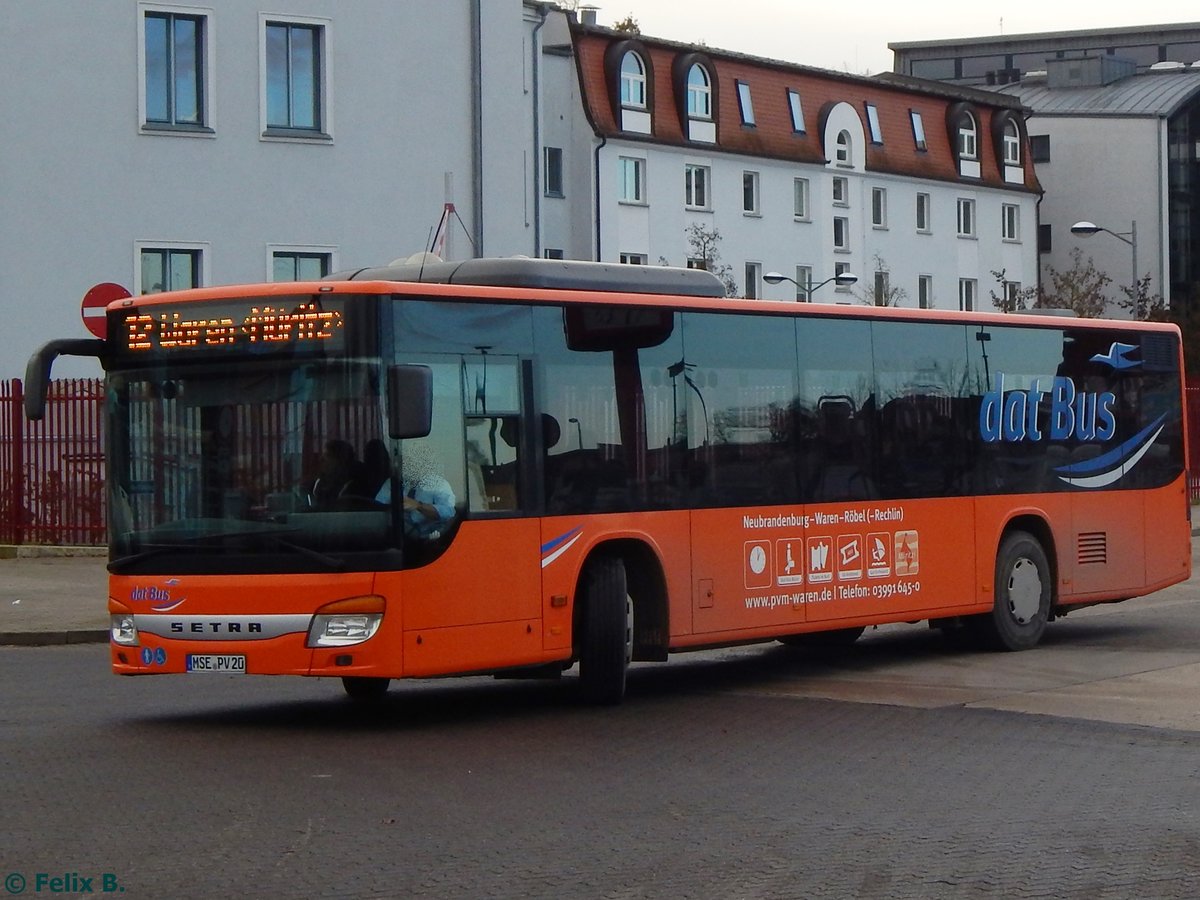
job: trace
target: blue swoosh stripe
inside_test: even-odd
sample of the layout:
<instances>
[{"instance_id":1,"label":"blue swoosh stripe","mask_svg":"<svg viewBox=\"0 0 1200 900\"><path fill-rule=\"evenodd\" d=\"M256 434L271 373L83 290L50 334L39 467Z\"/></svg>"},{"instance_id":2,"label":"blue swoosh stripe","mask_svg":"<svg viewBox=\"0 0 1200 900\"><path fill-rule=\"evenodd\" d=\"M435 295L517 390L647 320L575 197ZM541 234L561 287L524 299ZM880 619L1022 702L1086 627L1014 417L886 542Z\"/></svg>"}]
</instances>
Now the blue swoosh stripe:
<instances>
[{"instance_id":1,"label":"blue swoosh stripe","mask_svg":"<svg viewBox=\"0 0 1200 900\"><path fill-rule=\"evenodd\" d=\"M1084 475L1114 468L1119 465L1127 458L1133 456L1152 433L1161 428L1168 416L1164 414L1136 435L1112 450L1097 457L1082 462L1055 468L1056 472L1065 475Z\"/></svg>"},{"instance_id":2,"label":"blue swoosh stripe","mask_svg":"<svg viewBox=\"0 0 1200 900\"><path fill-rule=\"evenodd\" d=\"M545 554L577 534L582 530L582 526L578 526L546 543L541 546L541 553Z\"/></svg>"}]
</instances>

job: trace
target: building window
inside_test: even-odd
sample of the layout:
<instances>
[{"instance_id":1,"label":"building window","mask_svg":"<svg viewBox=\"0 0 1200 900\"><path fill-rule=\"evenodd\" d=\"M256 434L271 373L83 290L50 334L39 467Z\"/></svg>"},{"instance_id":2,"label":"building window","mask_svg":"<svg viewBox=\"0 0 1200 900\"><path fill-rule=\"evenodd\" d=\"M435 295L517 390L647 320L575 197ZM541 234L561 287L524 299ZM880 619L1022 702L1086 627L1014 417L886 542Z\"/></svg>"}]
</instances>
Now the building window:
<instances>
[{"instance_id":1,"label":"building window","mask_svg":"<svg viewBox=\"0 0 1200 900\"><path fill-rule=\"evenodd\" d=\"M1020 209L1018 205L1012 204L1002 204L1002 239L1006 241L1015 242L1020 241Z\"/></svg>"},{"instance_id":2,"label":"building window","mask_svg":"<svg viewBox=\"0 0 1200 900\"><path fill-rule=\"evenodd\" d=\"M752 126L756 125L749 83L737 81L736 85L742 124L748 126Z\"/></svg>"},{"instance_id":3,"label":"building window","mask_svg":"<svg viewBox=\"0 0 1200 900\"><path fill-rule=\"evenodd\" d=\"M931 233L931 195L927 193L918 193L916 196L916 230L921 233Z\"/></svg>"},{"instance_id":4,"label":"building window","mask_svg":"<svg viewBox=\"0 0 1200 900\"><path fill-rule=\"evenodd\" d=\"M876 270L874 273L874 282L873 295L874 305L879 306L883 306L890 305L890 292L889 273L884 270Z\"/></svg>"},{"instance_id":5,"label":"building window","mask_svg":"<svg viewBox=\"0 0 1200 900\"><path fill-rule=\"evenodd\" d=\"M646 84L645 67L641 58L637 53L630 51L625 54L622 60L620 72L620 98L622 106L640 109L646 109Z\"/></svg>"},{"instance_id":6,"label":"building window","mask_svg":"<svg viewBox=\"0 0 1200 900\"><path fill-rule=\"evenodd\" d=\"M746 262L744 271L745 277L745 297L748 299L758 299L761 295L760 287L761 281L761 263L753 262Z\"/></svg>"},{"instance_id":7,"label":"building window","mask_svg":"<svg viewBox=\"0 0 1200 900\"><path fill-rule=\"evenodd\" d=\"M319 134L328 131L328 117L324 102L326 73L324 45L326 26L309 22L283 22L264 20L265 131L280 130L303 136Z\"/></svg>"},{"instance_id":8,"label":"building window","mask_svg":"<svg viewBox=\"0 0 1200 900\"><path fill-rule=\"evenodd\" d=\"M977 131L974 117L970 113L965 113L960 121L958 131L958 147L960 159L974 160L978 158L977 149Z\"/></svg>"},{"instance_id":9,"label":"building window","mask_svg":"<svg viewBox=\"0 0 1200 900\"><path fill-rule=\"evenodd\" d=\"M877 144L883 144L883 139L878 110L875 104L867 103L865 105L867 116L869 133L871 142Z\"/></svg>"},{"instance_id":10,"label":"building window","mask_svg":"<svg viewBox=\"0 0 1200 900\"><path fill-rule=\"evenodd\" d=\"M693 64L689 70L687 82L687 100L688 114L689 118L712 119L711 94L711 80L707 71L704 67L698 64Z\"/></svg>"},{"instance_id":11,"label":"building window","mask_svg":"<svg viewBox=\"0 0 1200 900\"><path fill-rule=\"evenodd\" d=\"M564 251L560 249L545 248L543 254L543 259L562 260L565 258Z\"/></svg>"},{"instance_id":12,"label":"building window","mask_svg":"<svg viewBox=\"0 0 1200 900\"><path fill-rule=\"evenodd\" d=\"M320 280L331 272L331 253L318 251L305 251L273 250L271 258L272 267L271 280L275 282L310 281Z\"/></svg>"},{"instance_id":13,"label":"building window","mask_svg":"<svg viewBox=\"0 0 1200 900\"><path fill-rule=\"evenodd\" d=\"M794 218L798 220L807 220L809 217L809 179L797 177L793 179L794 191Z\"/></svg>"},{"instance_id":14,"label":"building window","mask_svg":"<svg viewBox=\"0 0 1200 900\"><path fill-rule=\"evenodd\" d=\"M643 253L620 253L620 261L622 264L637 265L647 265L647 255Z\"/></svg>"},{"instance_id":15,"label":"building window","mask_svg":"<svg viewBox=\"0 0 1200 900\"><path fill-rule=\"evenodd\" d=\"M1005 309L1009 311L1018 311L1019 307L1021 291L1021 282L1003 281L1003 288Z\"/></svg>"},{"instance_id":16,"label":"building window","mask_svg":"<svg viewBox=\"0 0 1200 900\"><path fill-rule=\"evenodd\" d=\"M852 166L852 153L850 133L844 130L837 135L835 142L835 164L843 166Z\"/></svg>"},{"instance_id":17,"label":"building window","mask_svg":"<svg viewBox=\"0 0 1200 900\"><path fill-rule=\"evenodd\" d=\"M788 103L790 112L793 131L799 134L804 134L806 131L804 116L800 94L795 90L790 89L787 91Z\"/></svg>"},{"instance_id":18,"label":"building window","mask_svg":"<svg viewBox=\"0 0 1200 900\"><path fill-rule=\"evenodd\" d=\"M1021 166L1020 137L1016 123L1010 119L1005 124L1002 132L1004 165Z\"/></svg>"},{"instance_id":19,"label":"building window","mask_svg":"<svg viewBox=\"0 0 1200 900\"><path fill-rule=\"evenodd\" d=\"M849 219L846 217L834 217L833 222L833 236L834 248L836 251L845 252L849 250Z\"/></svg>"},{"instance_id":20,"label":"building window","mask_svg":"<svg viewBox=\"0 0 1200 900\"><path fill-rule=\"evenodd\" d=\"M1052 236L1051 225L1047 223L1038 224L1038 250L1039 254L1047 254L1052 252Z\"/></svg>"},{"instance_id":21,"label":"building window","mask_svg":"<svg viewBox=\"0 0 1200 900\"><path fill-rule=\"evenodd\" d=\"M841 176L835 176L832 180L832 188L833 204L841 206L849 206L849 198L848 179Z\"/></svg>"},{"instance_id":22,"label":"building window","mask_svg":"<svg viewBox=\"0 0 1200 900\"><path fill-rule=\"evenodd\" d=\"M138 260L138 281L134 293L147 294L198 287L203 284L203 251L200 247L179 245L159 246L146 244L137 246Z\"/></svg>"},{"instance_id":23,"label":"building window","mask_svg":"<svg viewBox=\"0 0 1200 900\"><path fill-rule=\"evenodd\" d=\"M619 157L619 202L626 203L641 204L645 203L645 160L639 158Z\"/></svg>"},{"instance_id":24,"label":"building window","mask_svg":"<svg viewBox=\"0 0 1200 900\"><path fill-rule=\"evenodd\" d=\"M885 188L872 188L872 226L878 228L887 228L887 192Z\"/></svg>"},{"instance_id":25,"label":"building window","mask_svg":"<svg viewBox=\"0 0 1200 900\"><path fill-rule=\"evenodd\" d=\"M710 167L688 164L685 168L685 204L688 208L697 209L710 209L709 189Z\"/></svg>"},{"instance_id":26,"label":"building window","mask_svg":"<svg viewBox=\"0 0 1200 900\"><path fill-rule=\"evenodd\" d=\"M146 8L143 19L143 38L141 57L144 94L142 101L142 123L151 128L212 131L207 126L208 69L208 17L201 14L190 14Z\"/></svg>"},{"instance_id":27,"label":"building window","mask_svg":"<svg viewBox=\"0 0 1200 900\"><path fill-rule=\"evenodd\" d=\"M549 197L563 197L563 152L561 148L553 147L544 147L544 187L545 195Z\"/></svg>"},{"instance_id":28,"label":"building window","mask_svg":"<svg viewBox=\"0 0 1200 900\"><path fill-rule=\"evenodd\" d=\"M910 117L914 139L915 148L919 151L927 151L927 145L922 116L919 112L910 110Z\"/></svg>"},{"instance_id":29,"label":"building window","mask_svg":"<svg viewBox=\"0 0 1200 900\"><path fill-rule=\"evenodd\" d=\"M802 302L808 301L810 297L809 287L811 286L813 278L812 268L809 266L797 266L795 279L796 285L796 300Z\"/></svg>"},{"instance_id":30,"label":"building window","mask_svg":"<svg viewBox=\"0 0 1200 900\"><path fill-rule=\"evenodd\" d=\"M957 233L959 237L974 237L976 232L975 225L975 200L959 198L957 202Z\"/></svg>"},{"instance_id":31,"label":"building window","mask_svg":"<svg viewBox=\"0 0 1200 900\"><path fill-rule=\"evenodd\" d=\"M923 274L918 276L918 307L921 309L933 309L933 275Z\"/></svg>"},{"instance_id":32,"label":"building window","mask_svg":"<svg viewBox=\"0 0 1200 900\"><path fill-rule=\"evenodd\" d=\"M1031 135L1029 139L1030 143L1031 158L1034 163L1047 163L1051 161L1051 144L1049 135Z\"/></svg>"},{"instance_id":33,"label":"building window","mask_svg":"<svg viewBox=\"0 0 1200 900\"><path fill-rule=\"evenodd\" d=\"M689 269L708 270L708 264L706 259L701 257L689 257L686 261L686 267Z\"/></svg>"},{"instance_id":34,"label":"building window","mask_svg":"<svg viewBox=\"0 0 1200 900\"><path fill-rule=\"evenodd\" d=\"M965 311L974 311L976 306L977 282L975 279L959 278L959 296L960 310Z\"/></svg>"},{"instance_id":35,"label":"building window","mask_svg":"<svg viewBox=\"0 0 1200 900\"><path fill-rule=\"evenodd\" d=\"M743 173L743 210L745 214L756 215L761 214L760 203L760 177L758 172L747 171Z\"/></svg>"}]
</instances>

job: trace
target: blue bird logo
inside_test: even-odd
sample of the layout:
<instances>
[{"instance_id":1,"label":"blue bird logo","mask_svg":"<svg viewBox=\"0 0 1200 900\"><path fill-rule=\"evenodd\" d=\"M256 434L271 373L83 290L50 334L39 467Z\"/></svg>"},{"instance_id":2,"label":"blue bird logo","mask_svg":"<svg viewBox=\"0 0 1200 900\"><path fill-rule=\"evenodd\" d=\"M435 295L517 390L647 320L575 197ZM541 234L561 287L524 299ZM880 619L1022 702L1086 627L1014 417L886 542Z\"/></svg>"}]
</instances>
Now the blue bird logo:
<instances>
[{"instance_id":1,"label":"blue bird logo","mask_svg":"<svg viewBox=\"0 0 1200 900\"><path fill-rule=\"evenodd\" d=\"M1097 354L1091 357L1091 361L1108 364L1115 370L1121 370L1131 368L1141 364L1141 360L1131 360L1126 358L1126 354L1136 349L1136 345L1131 345L1120 342L1113 342L1107 354Z\"/></svg>"}]
</instances>

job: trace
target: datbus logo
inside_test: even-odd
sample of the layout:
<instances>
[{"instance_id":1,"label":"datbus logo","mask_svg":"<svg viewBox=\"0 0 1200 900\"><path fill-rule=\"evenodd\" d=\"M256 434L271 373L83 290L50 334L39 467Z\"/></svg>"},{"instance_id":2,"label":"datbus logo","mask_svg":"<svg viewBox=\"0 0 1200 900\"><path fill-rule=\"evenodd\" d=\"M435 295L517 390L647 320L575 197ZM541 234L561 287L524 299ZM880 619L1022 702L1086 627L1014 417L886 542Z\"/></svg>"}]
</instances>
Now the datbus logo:
<instances>
[{"instance_id":1,"label":"datbus logo","mask_svg":"<svg viewBox=\"0 0 1200 900\"><path fill-rule=\"evenodd\" d=\"M1005 375L997 374L994 389L985 393L980 412L980 433L985 442L1007 442L1040 441L1047 437L1052 441L1079 440L1110 440L1116 435L1115 396L1112 392L1095 393L1078 391L1072 379L1055 375L1049 391L1041 390L1041 379L1035 380L1031 390L1005 390ZM1044 398L1049 398L1048 421L1042 419L1046 410Z\"/></svg>"}]
</instances>

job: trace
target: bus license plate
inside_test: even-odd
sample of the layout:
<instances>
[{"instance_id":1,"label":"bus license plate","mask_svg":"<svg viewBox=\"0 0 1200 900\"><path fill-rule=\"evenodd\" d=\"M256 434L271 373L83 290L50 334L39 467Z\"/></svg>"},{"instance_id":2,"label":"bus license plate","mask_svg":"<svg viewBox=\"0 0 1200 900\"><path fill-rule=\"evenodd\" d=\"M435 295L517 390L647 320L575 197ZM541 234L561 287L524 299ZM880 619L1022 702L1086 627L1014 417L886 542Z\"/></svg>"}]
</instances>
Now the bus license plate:
<instances>
[{"instance_id":1,"label":"bus license plate","mask_svg":"<svg viewBox=\"0 0 1200 900\"><path fill-rule=\"evenodd\" d=\"M200 655L194 654L187 656L186 664L188 673L211 673L246 674L246 657L241 655Z\"/></svg>"}]
</instances>

